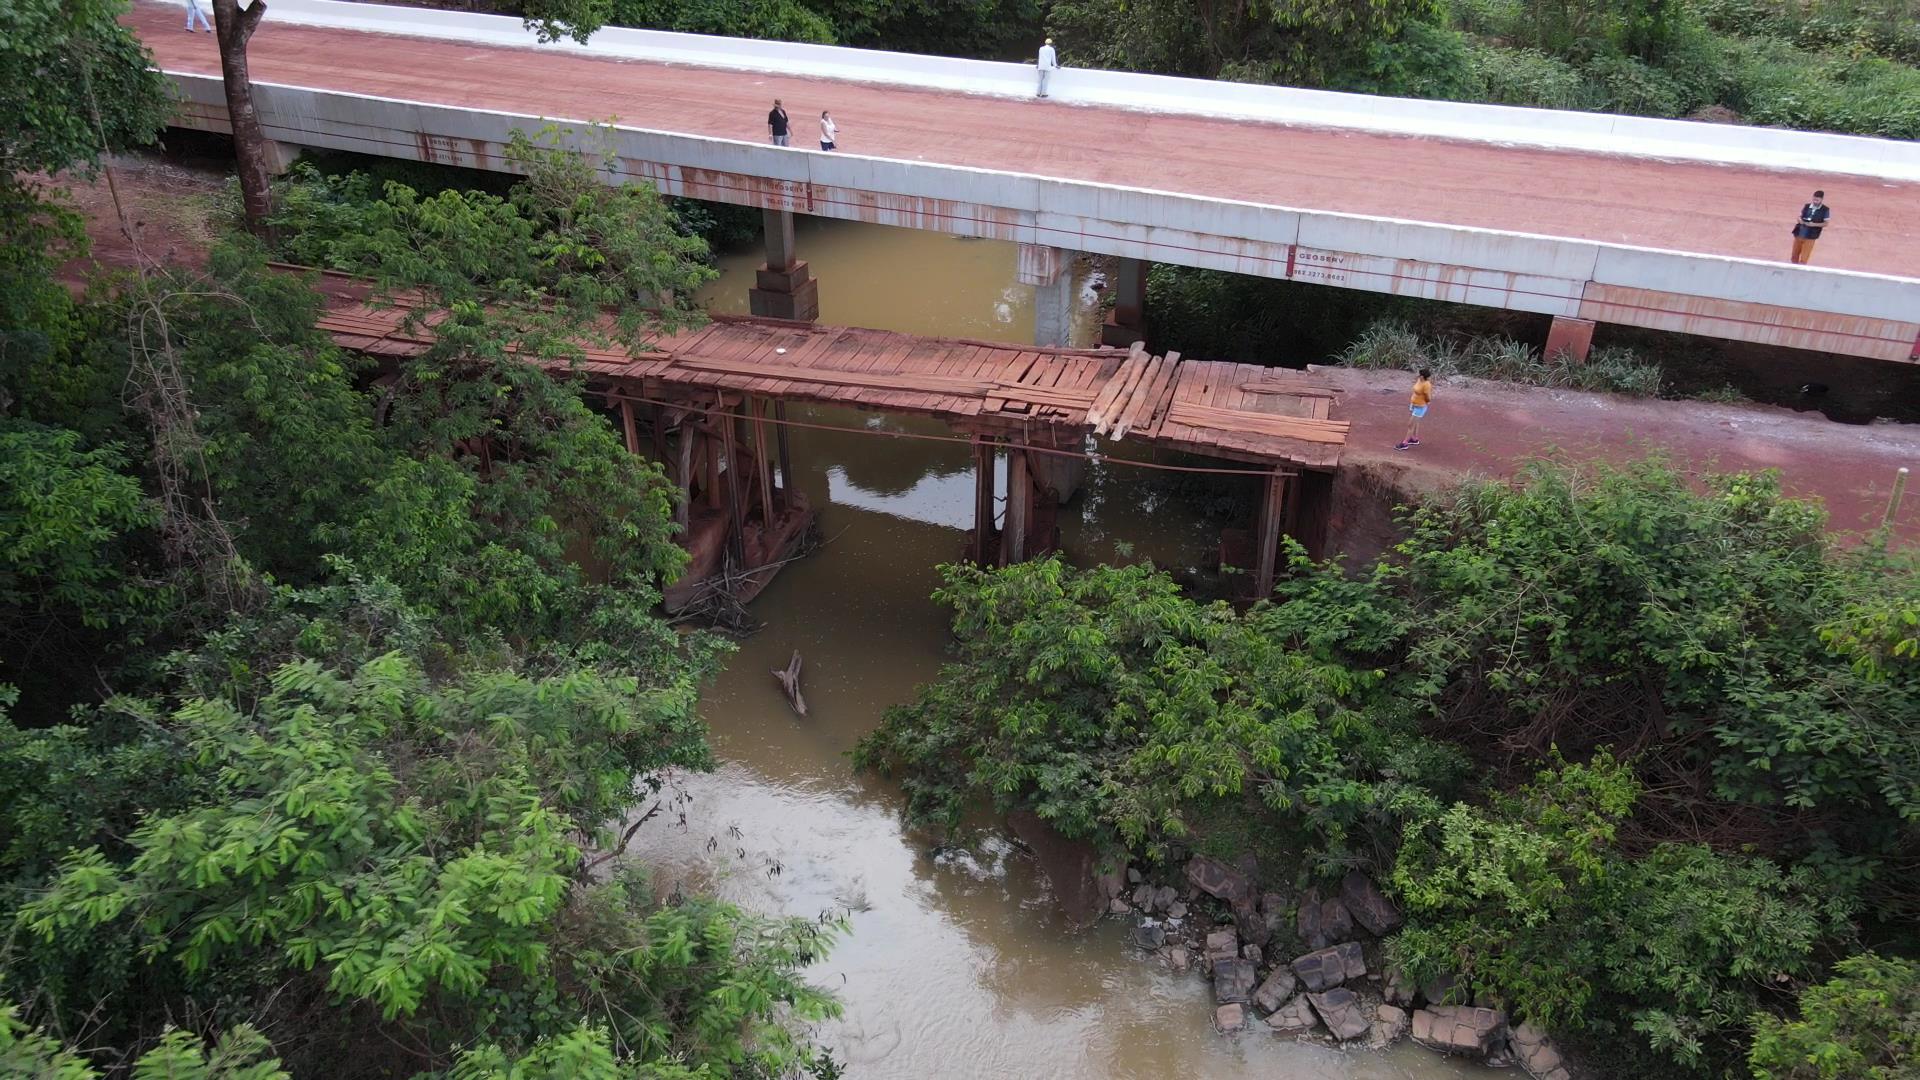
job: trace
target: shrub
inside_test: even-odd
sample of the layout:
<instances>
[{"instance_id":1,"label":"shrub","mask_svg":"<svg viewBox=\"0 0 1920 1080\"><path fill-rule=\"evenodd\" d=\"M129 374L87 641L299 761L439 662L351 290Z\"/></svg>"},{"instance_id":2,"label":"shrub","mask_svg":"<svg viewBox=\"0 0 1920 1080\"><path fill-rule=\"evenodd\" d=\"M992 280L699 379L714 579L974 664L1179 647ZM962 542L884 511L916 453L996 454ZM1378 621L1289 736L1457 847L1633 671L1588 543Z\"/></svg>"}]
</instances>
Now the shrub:
<instances>
[{"instance_id":1,"label":"shrub","mask_svg":"<svg viewBox=\"0 0 1920 1080\"><path fill-rule=\"evenodd\" d=\"M1624 766L1602 752L1585 766L1558 763L1513 795L1496 795L1486 810L1458 805L1433 820L1409 827L1392 879L1408 909L1409 925L1389 947L1414 982L1452 973L1465 981L1467 991L1500 999L1517 1013L1543 1025L1611 1035L1637 1032L1650 1052L1691 1069L1724 1069L1752 1013L1773 1001L1783 981L1812 974L1820 947L1849 933L1849 904L1823 896L1816 877L1805 871L1784 872L1766 859L1724 856L1698 845L1662 844L1636 857L1617 849L1614 834L1637 798L1638 786Z\"/></svg>"},{"instance_id":2,"label":"shrub","mask_svg":"<svg viewBox=\"0 0 1920 1080\"><path fill-rule=\"evenodd\" d=\"M1828 982L1806 988L1800 996L1798 1020L1785 1020L1765 1013L1754 1015L1755 1038L1747 1061L1756 1080L1900 1080L1920 1065L1920 962L1868 953L1840 960Z\"/></svg>"},{"instance_id":3,"label":"shrub","mask_svg":"<svg viewBox=\"0 0 1920 1080\"><path fill-rule=\"evenodd\" d=\"M1399 633L1393 607L1376 584L1354 583L1300 561L1277 601L1240 614L1224 603L1204 605L1183 597L1168 575L1143 566L1074 570L1053 558L992 571L948 566L936 598L952 607L960 657L908 705L895 707L855 751L856 766L902 772L912 817L952 827L975 800L990 800L998 809L1029 808L1066 835L1163 859L1196 831L1195 808L1237 801L1320 853L1371 857L1375 843L1390 840L1399 819L1431 803L1423 788L1446 785L1457 772L1456 755L1416 737L1393 708L1360 709L1382 700L1383 673L1346 658L1390 649Z\"/></svg>"}]
</instances>

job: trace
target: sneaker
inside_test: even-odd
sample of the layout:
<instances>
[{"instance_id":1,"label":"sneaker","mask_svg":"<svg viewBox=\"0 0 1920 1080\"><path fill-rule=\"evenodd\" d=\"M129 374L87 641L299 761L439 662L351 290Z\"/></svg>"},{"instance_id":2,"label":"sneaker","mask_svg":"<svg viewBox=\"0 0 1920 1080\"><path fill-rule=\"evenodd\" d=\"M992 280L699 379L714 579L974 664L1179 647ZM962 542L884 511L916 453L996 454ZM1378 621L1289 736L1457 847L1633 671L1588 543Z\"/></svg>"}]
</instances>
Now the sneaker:
<instances>
[{"instance_id":1,"label":"sneaker","mask_svg":"<svg viewBox=\"0 0 1920 1080\"><path fill-rule=\"evenodd\" d=\"M1398 451L1405 451L1411 448L1411 443L1403 441L1404 442L1397 443L1394 448Z\"/></svg>"},{"instance_id":2,"label":"sneaker","mask_svg":"<svg viewBox=\"0 0 1920 1080\"><path fill-rule=\"evenodd\" d=\"M1421 440L1417 437L1406 439L1406 444L1410 446L1415 446L1419 445Z\"/></svg>"}]
</instances>

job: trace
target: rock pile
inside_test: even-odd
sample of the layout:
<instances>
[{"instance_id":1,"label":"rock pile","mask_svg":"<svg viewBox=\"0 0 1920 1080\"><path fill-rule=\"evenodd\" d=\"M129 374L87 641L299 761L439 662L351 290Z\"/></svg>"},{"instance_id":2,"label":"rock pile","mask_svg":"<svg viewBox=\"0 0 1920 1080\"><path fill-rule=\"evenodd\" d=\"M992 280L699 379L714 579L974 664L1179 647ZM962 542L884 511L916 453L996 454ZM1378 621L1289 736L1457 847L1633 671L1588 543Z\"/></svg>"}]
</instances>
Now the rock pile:
<instances>
[{"instance_id":1,"label":"rock pile","mask_svg":"<svg viewBox=\"0 0 1920 1080\"><path fill-rule=\"evenodd\" d=\"M1176 974L1198 966L1215 991L1214 1027L1226 1035L1262 1026L1280 1036L1325 1038L1383 1049L1406 1036L1436 1051L1498 1065L1520 1064L1537 1080L1573 1080L1570 1072L1544 1032L1525 1023L1509 1030L1507 1018L1499 1009L1473 1005L1452 978L1442 978L1418 987L1377 960L1378 949L1367 942L1396 932L1405 922L1399 909L1364 873L1350 871L1335 890L1308 889L1295 901L1278 892L1255 893L1256 867L1247 859L1236 865L1197 855L1185 865L1181 886L1145 880L1138 870L1110 871L1100 883L1115 913L1139 914L1133 940L1142 948L1158 952Z\"/></svg>"}]
</instances>

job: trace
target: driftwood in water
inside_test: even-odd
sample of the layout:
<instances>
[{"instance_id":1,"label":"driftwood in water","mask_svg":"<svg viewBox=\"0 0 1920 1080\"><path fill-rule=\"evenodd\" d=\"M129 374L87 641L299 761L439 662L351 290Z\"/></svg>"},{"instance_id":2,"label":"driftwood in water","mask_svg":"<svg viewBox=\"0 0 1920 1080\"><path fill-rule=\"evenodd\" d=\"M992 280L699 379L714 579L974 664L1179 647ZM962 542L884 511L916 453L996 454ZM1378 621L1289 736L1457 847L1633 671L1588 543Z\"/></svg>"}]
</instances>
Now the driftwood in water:
<instances>
[{"instance_id":1,"label":"driftwood in water","mask_svg":"<svg viewBox=\"0 0 1920 1080\"><path fill-rule=\"evenodd\" d=\"M785 670L773 670L771 673L780 684L791 706L797 715L804 717L807 713L807 708L799 686L802 663L801 656L796 649L792 655L789 665Z\"/></svg>"}]
</instances>

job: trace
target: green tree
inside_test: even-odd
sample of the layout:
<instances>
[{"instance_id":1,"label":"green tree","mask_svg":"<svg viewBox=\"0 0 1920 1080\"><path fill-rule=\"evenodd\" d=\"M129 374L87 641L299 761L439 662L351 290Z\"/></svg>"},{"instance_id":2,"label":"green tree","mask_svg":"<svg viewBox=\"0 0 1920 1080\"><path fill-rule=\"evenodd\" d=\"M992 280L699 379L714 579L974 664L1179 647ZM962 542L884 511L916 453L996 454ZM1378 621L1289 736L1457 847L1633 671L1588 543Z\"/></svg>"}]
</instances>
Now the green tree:
<instances>
[{"instance_id":1,"label":"green tree","mask_svg":"<svg viewBox=\"0 0 1920 1080\"><path fill-rule=\"evenodd\" d=\"M655 905L632 880L593 885L585 852L613 849L616 827L660 790L662 769L712 767L693 704L692 677L650 689L634 679L572 671L539 679L479 670L436 685L409 659L391 653L338 673L309 660L279 667L258 699L188 699L162 722L182 744L194 805L149 817L128 837L126 858L92 847L68 855L49 891L20 910L18 921L47 950L87 949L95 930L130 933L148 961L175 968L189 986L250 971L259 995L288 980L434 1047L415 1067L446 1067L465 1045L499 1045L511 1059L577 1030L588 1016L616 1018L605 1036L617 1059L781 1071L812 1060L812 1052L787 1024L821 1019L833 1006L795 970L823 950L830 933L810 922L761 921L720 904ZM363 1046L361 1069L378 1070L380 1053Z\"/></svg>"},{"instance_id":2,"label":"green tree","mask_svg":"<svg viewBox=\"0 0 1920 1080\"><path fill-rule=\"evenodd\" d=\"M1920 1061L1920 964L1908 959L1867 953L1846 958L1835 965L1833 978L1805 989L1800 995L1798 1020L1788 1020L1762 1013L1752 1019L1757 1032L1747 1060L1755 1080L1895 1080L1909 1076Z\"/></svg>"},{"instance_id":3,"label":"green tree","mask_svg":"<svg viewBox=\"0 0 1920 1080\"><path fill-rule=\"evenodd\" d=\"M952 606L960 656L909 705L895 707L855 751L856 765L901 771L913 817L952 826L974 799L1031 810L1067 835L1160 858L1207 827L1202 805L1239 804L1273 826L1305 834L1328 853L1370 855L1374 833L1424 799L1420 784L1448 776L1452 759L1390 720L1358 712L1358 705L1379 700L1383 673L1350 663L1348 652L1380 651L1395 639L1390 612L1371 605L1372 591L1311 572L1290 585L1287 602L1240 615L1224 604L1204 605L1182 596L1168 575L1146 567L1071 569L1052 558L992 572L949 566L935 599Z\"/></svg>"}]
</instances>

